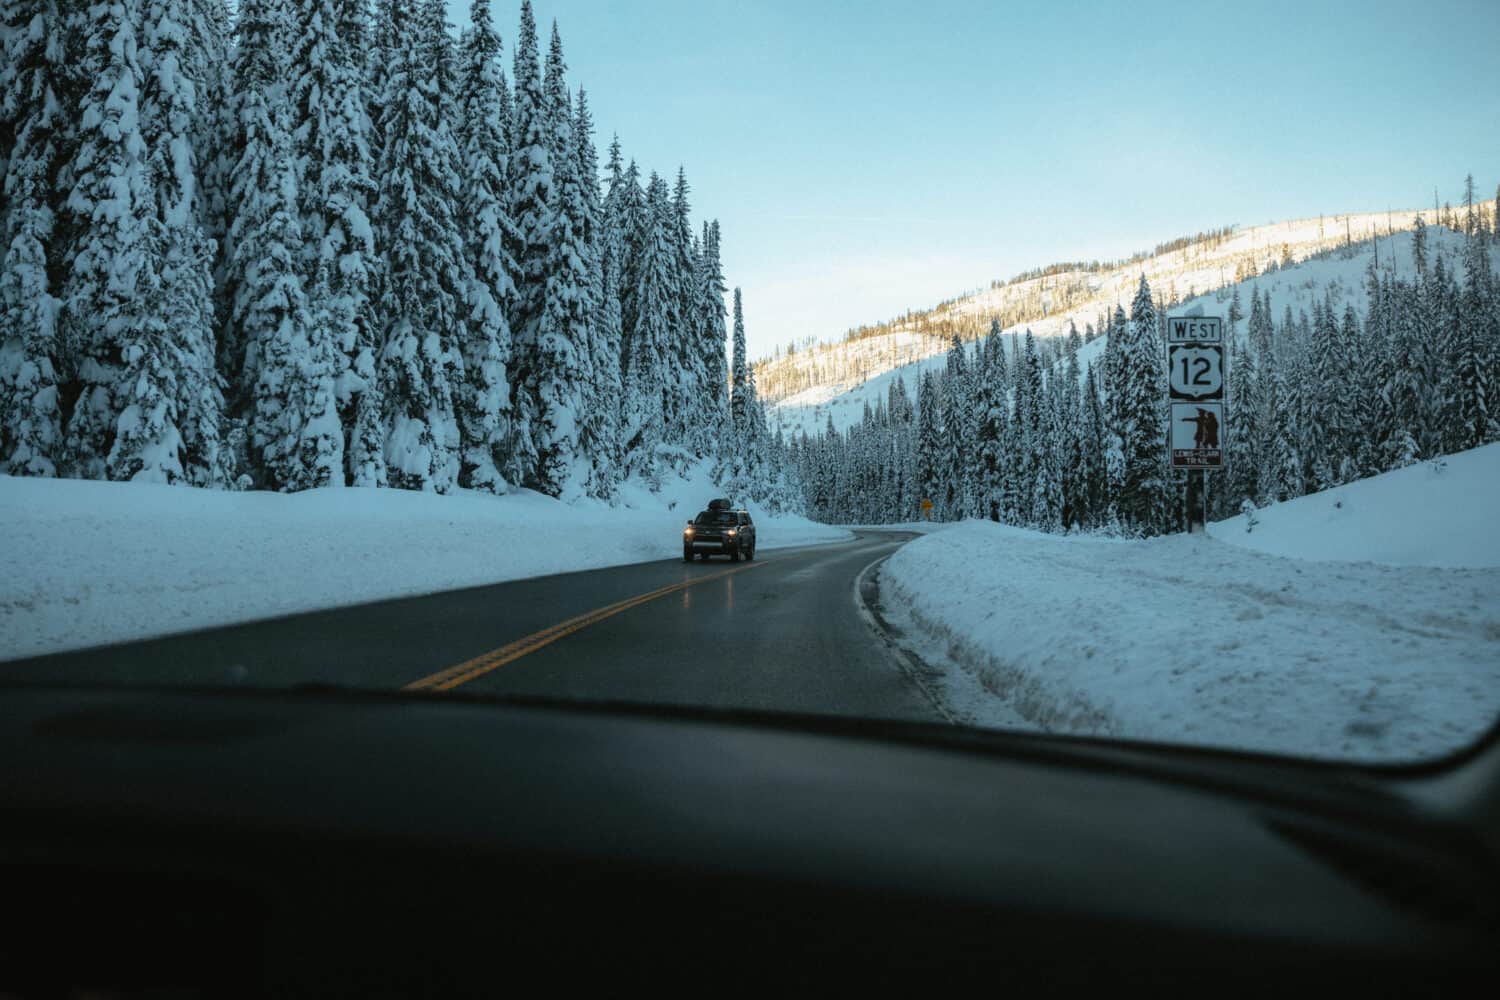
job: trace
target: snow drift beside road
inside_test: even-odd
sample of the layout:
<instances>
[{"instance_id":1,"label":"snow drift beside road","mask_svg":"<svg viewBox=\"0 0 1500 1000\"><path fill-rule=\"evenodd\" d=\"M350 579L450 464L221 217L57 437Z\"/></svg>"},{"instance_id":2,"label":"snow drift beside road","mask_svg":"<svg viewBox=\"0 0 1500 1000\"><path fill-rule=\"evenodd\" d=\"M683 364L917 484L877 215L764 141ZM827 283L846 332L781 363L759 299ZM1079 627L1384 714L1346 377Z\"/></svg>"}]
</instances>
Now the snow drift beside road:
<instances>
[{"instance_id":1,"label":"snow drift beside road","mask_svg":"<svg viewBox=\"0 0 1500 1000\"><path fill-rule=\"evenodd\" d=\"M975 724L1007 725L1018 715L1044 731L1199 744L1345 759L1407 761L1453 752L1479 737L1500 715L1500 553L1492 504L1500 474L1500 445L1452 457L1444 473L1418 466L1273 508L1249 537L1231 521L1214 528L1233 545L1200 535L1134 541L1048 535L974 521L914 541L892 556L882 572L882 601L918 638L921 653L950 674L948 688L964 699L953 707ZM1401 565L1325 560L1332 556L1436 565ZM1349 497L1331 516L1332 492ZM1243 543L1298 557L1246 550Z\"/></svg>"},{"instance_id":2,"label":"snow drift beside road","mask_svg":"<svg viewBox=\"0 0 1500 1000\"><path fill-rule=\"evenodd\" d=\"M1318 560L1370 561L1387 564L1454 568L1473 567L1500 567L1500 444L1493 444L1443 458L1440 464L1426 462L1256 511L1257 524L1247 533L1243 515L1210 525L1210 535L1222 541L1271 554Z\"/></svg>"},{"instance_id":3,"label":"snow drift beside road","mask_svg":"<svg viewBox=\"0 0 1500 1000\"><path fill-rule=\"evenodd\" d=\"M444 496L395 490L327 489L288 495L259 492L239 493L126 483L0 477L0 660L386 598L407 596L527 577L680 556L681 525L718 491L700 466L688 480L670 479L658 495L630 486L625 499L634 509L586 501L568 505L529 491L503 497L467 492ZM770 548L847 539L849 533L794 517L769 517L752 505L763 547Z\"/></svg>"}]
</instances>

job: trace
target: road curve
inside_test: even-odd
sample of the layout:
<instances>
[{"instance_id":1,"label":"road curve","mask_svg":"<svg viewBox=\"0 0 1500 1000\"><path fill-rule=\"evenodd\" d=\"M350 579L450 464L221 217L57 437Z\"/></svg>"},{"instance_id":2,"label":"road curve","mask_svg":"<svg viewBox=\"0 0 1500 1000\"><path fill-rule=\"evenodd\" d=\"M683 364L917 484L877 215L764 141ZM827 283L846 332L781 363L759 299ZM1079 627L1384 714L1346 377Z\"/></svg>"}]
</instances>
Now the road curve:
<instances>
[{"instance_id":1,"label":"road curve","mask_svg":"<svg viewBox=\"0 0 1500 1000\"><path fill-rule=\"evenodd\" d=\"M316 684L383 690L450 685L454 694L539 696L937 721L942 717L876 638L855 605L854 585L861 570L898 548L911 536L863 531L851 543L762 551L753 563L663 561L566 574L368 604L0 664L0 683L112 686L134 684L279 688Z\"/></svg>"}]
</instances>

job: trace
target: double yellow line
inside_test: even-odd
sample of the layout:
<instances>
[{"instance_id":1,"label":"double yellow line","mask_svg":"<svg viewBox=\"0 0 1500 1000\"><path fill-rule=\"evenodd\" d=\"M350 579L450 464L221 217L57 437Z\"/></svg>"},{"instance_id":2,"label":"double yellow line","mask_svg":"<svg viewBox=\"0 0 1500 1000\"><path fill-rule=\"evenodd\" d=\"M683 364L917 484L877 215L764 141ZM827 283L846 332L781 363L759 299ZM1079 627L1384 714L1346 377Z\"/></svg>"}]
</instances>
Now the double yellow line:
<instances>
[{"instance_id":1,"label":"double yellow line","mask_svg":"<svg viewBox=\"0 0 1500 1000\"><path fill-rule=\"evenodd\" d=\"M579 630L640 605L683 590L765 565L765 562L755 562L709 575L692 578L617 602L554 625L464 662L405 685L403 691L446 691L473 680Z\"/></svg>"}]
</instances>

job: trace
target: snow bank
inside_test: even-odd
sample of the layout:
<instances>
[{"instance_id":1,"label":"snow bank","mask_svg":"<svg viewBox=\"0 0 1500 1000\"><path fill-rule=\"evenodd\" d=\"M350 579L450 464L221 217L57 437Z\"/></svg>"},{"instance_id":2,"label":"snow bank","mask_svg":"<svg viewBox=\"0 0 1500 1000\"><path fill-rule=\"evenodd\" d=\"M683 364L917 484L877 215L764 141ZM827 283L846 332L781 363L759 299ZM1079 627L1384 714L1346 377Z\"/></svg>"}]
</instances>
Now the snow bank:
<instances>
[{"instance_id":1,"label":"snow bank","mask_svg":"<svg viewBox=\"0 0 1500 1000\"><path fill-rule=\"evenodd\" d=\"M686 479L673 477L656 493L631 485L619 509L589 500L568 505L528 491L502 497L463 492L447 497L393 490L329 489L293 494L223 492L141 484L0 477L0 660L304 611L562 572L680 556L681 527L717 490L700 465ZM749 504L759 526L759 545L772 548L848 539L849 533L795 517L771 517Z\"/></svg>"},{"instance_id":2,"label":"snow bank","mask_svg":"<svg viewBox=\"0 0 1500 1000\"><path fill-rule=\"evenodd\" d=\"M1482 734L1500 714L1500 569L1448 569L1295 559L1257 552L1199 535L1132 541L1044 535L984 522L970 522L913 541L891 557L882 571L882 601L898 620L910 621L921 654L950 674L954 691L983 690L957 709L971 723L1005 726L1018 715L1045 731L1203 744L1299 755L1391 761L1433 757L1458 749ZM1310 539L1318 534L1314 516L1297 525L1290 509L1267 536ZM1361 492L1357 507L1376 507L1379 488ZM1371 538L1372 547L1398 551L1389 539ZM1454 484L1464 482L1461 463L1454 463ZM1430 516L1446 518L1446 508L1434 504Z\"/></svg>"},{"instance_id":3,"label":"snow bank","mask_svg":"<svg viewBox=\"0 0 1500 1000\"><path fill-rule=\"evenodd\" d=\"M881 532L901 532L921 534L929 534L947 529L955 526L956 522L926 521L911 521L905 522L884 523L865 525L840 525L852 531L867 530Z\"/></svg>"},{"instance_id":4,"label":"snow bank","mask_svg":"<svg viewBox=\"0 0 1500 1000\"><path fill-rule=\"evenodd\" d=\"M1500 567L1500 443L1449 456L1437 463L1423 463L1256 511L1257 524L1247 533L1243 515L1213 524L1209 530L1216 539L1269 554L1315 560L1371 561L1385 564L1457 568Z\"/></svg>"}]
</instances>

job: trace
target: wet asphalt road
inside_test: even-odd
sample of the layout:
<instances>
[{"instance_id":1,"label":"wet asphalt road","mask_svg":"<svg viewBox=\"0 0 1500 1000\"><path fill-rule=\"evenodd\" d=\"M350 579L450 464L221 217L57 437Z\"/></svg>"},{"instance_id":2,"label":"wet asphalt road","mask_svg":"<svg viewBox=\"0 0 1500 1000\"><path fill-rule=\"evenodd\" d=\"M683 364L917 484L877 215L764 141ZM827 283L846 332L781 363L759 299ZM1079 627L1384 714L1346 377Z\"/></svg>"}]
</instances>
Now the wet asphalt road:
<instances>
[{"instance_id":1,"label":"wet asphalt road","mask_svg":"<svg viewBox=\"0 0 1500 1000\"><path fill-rule=\"evenodd\" d=\"M309 684L389 691L441 677L463 677L451 694L532 696L936 721L941 717L886 650L857 608L853 589L860 572L910 539L895 533L861 532L852 543L762 551L749 563L663 561L545 577L306 614L103 648L0 663L4 682L104 686L136 684L283 688ZM504 660L506 646L521 654L474 677L450 672L458 664ZM590 614L668 588L676 588L603 617ZM548 630L581 616L585 623L548 642Z\"/></svg>"}]
</instances>

